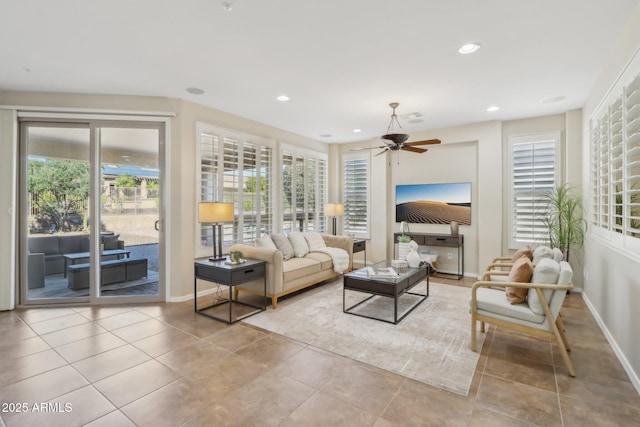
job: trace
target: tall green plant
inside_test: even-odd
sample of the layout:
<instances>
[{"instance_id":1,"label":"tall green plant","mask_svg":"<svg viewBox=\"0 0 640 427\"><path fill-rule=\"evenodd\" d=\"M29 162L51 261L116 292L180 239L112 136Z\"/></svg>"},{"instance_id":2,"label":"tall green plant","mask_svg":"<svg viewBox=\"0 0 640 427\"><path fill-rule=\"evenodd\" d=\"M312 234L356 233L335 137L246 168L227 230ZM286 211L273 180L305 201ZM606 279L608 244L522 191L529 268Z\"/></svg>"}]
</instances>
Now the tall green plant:
<instances>
[{"instance_id":1,"label":"tall green plant","mask_svg":"<svg viewBox=\"0 0 640 427\"><path fill-rule=\"evenodd\" d=\"M564 184L555 187L552 191L542 196L544 207L541 214L542 221L547 228L548 232L549 243L551 247L557 247L563 252L565 261L569 261L570 253L572 248L583 246L587 228L587 222L583 216L583 206L582 199L572 186L568 184Z\"/></svg>"}]
</instances>

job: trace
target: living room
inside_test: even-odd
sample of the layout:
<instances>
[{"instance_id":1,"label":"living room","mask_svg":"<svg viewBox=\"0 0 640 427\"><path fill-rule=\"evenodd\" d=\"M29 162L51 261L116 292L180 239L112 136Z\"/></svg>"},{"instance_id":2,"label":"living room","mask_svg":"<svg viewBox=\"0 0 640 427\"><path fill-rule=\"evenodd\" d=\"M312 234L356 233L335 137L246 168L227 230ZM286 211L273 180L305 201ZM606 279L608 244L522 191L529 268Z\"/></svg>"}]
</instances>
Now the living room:
<instances>
[{"instance_id":1,"label":"living room","mask_svg":"<svg viewBox=\"0 0 640 427\"><path fill-rule=\"evenodd\" d=\"M584 102L578 107L546 114L508 119L487 118L473 123L459 123L409 132L412 140L438 138L443 142L423 154L402 151L376 156L377 150L371 150L371 188L376 189L370 198L370 233L367 239L367 260L375 261L393 258L393 234L400 226L395 220L395 189L397 185L445 182L470 182L472 190L472 220L470 226L461 226L461 233L465 235L465 274L468 279L477 277L495 256L514 251L509 242L509 218L507 148L510 137L557 131L562 135L562 181L576 184L588 201L591 190L591 120L598 117L601 107L618 84L627 84L619 78L628 70L640 47L640 9L636 5L617 42L605 50L612 53ZM8 87L0 80L0 144L3 154L0 164L0 198L4 211L11 213L0 217L0 234L13 237L1 241L0 280L1 310L10 310L19 306L18 291L20 272L17 268L17 222L15 218L18 182L18 118L62 114L129 114L138 118L147 116L162 117L167 126L165 240L165 301L179 305L193 299L194 260L205 256L210 247L200 248L198 241L197 202L199 194L194 189L198 180L198 124L203 123L274 141L276 154L285 146L295 146L298 150L322 154L327 160L327 202L342 200L342 156L354 153L353 149L378 147L380 138L361 138L345 144L329 143L325 139L308 137L235 114L199 103L197 96L177 97L101 94L98 88L82 93L72 90L51 92L45 87L34 86ZM640 325L640 315L635 308L640 292L636 275L640 262L632 238L621 241L594 226L585 242L582 263L574 272L575 294L583 298L636 389L640 389L640 340L635 332ZM400 101L399 114L411 112L409 99L375 100L376 119L384 131L389 121L389 102ZM412 232L449 233L449 225L411 224ZM325 230L330 231L330 218L326 218ZM340 222L338 234L344 233Z\"/></svg>"}]
</instances>

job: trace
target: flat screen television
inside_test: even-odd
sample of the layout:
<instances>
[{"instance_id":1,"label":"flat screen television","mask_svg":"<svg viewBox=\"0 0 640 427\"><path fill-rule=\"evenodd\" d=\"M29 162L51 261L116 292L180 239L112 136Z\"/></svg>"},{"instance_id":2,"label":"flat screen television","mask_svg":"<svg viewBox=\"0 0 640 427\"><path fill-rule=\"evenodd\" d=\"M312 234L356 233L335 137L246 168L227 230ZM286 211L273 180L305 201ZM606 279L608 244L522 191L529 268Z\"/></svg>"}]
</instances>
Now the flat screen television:
<instances>
[{"instance_id":1,"label":"flat screen television","mask_svg":"<svg viewBox=\"0 0 640 427\"><path fill-rule=\"evenodd\" d=\"M461 225L471 225L471 182L461 183L438 183L403 185L396 185L396 222L443 224L449 224L452 220Z\"/></svg>"}]
</instances>

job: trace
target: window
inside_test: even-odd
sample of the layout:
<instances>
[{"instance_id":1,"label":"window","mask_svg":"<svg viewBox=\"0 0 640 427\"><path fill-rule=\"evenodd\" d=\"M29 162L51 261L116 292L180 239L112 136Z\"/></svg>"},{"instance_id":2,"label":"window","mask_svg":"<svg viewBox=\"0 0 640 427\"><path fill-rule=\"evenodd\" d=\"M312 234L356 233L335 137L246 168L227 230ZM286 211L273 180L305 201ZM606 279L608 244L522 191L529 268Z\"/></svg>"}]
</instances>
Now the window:
<instances>
[{"instance_id":1,"label":"window","mask_svg":"<svg viewBox=\"0 0 640 427\"><path fill-rule=\"evenodd\" d=\"M234 203L235 219L233 223L223 224L224 245L253 242L262 233L272 233L273 213L270 194L271 190L273 163L273 148L270 142L259 138L203 124L198 124L200 176L199 177L200 201L221 201ZM199 255L206 255L212 246L212 227L208 224L198 224Z\"/></svg>"},{"instance_id":2,"label":"window","mask_svg":"<svg viewBox=\"0 0 640 427\"><path fill-rule=\"evenodd\" d=\"M590 222L601 236L603 231L608 233L607 237L622 236L617 238L640 238L640 74L622 89L622 94L616 98L591 120L591 171L590 175L591 191ZM637 242L630 245L637 246Z\"/></svg>"},{"instance_id":3,"label":"window","mask_svg":"<svg viewBox=\"0 0 640 427\"><path fill-rule=\"evenodd\" d=\"M284 149L282 159L282 208L283 232L288 233L292 231L313 231L324 232L326 228L324 210L324 205L326 201L326 195L327 159L320 153L315 154L310 152L298 153Z\"/></svg>"},{"instance_id":4,"label":"window","mask_svg":"<svg viewBox=\"0 0 640 427\"><path fill-rule=\"evenodd\" d=\"M547 228L538 216L543 203L539 197L554 189L558 182L558 170L560 142L560 132L551 132L550 133L516 136L509 137L509 167L511 175L509 196L510 206L509 213L510 235L509 248L518 248L525 244L547 240Z\"/></svg>"},{"instance_id":5,"label":"window","mask_svg":"<svg viewBox=\"0 0 640 427\"><path fill-rule=\"evenodd\" d=\"M344 232L348 233L360 238L369 238L369 156L345 155L343 159L343 178Z\"/></svg>"}]
</instances>

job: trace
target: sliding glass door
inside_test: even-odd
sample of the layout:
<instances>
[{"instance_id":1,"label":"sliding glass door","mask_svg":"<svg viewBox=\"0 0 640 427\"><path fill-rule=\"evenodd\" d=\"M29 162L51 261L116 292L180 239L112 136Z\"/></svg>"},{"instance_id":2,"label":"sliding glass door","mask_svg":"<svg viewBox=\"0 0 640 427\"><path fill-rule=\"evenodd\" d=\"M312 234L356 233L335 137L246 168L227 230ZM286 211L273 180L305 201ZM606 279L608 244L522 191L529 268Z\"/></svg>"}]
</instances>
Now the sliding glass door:
<instances>
[{"instance_id":1,"label":"sliding glass door","mask_svg":"<svg viewBox=\"0 0 640 427\"><path fill-rule=\"evenodd\" d=\"M161 277L162 167L160 148L164 140L163 123L94 121L78 123L60 122L22 121L20 129L22 161L20 261L20 300L22 304L44 304L78 302L138 302L164 300L164 293Z\"/></svg>"}]
</instances>

